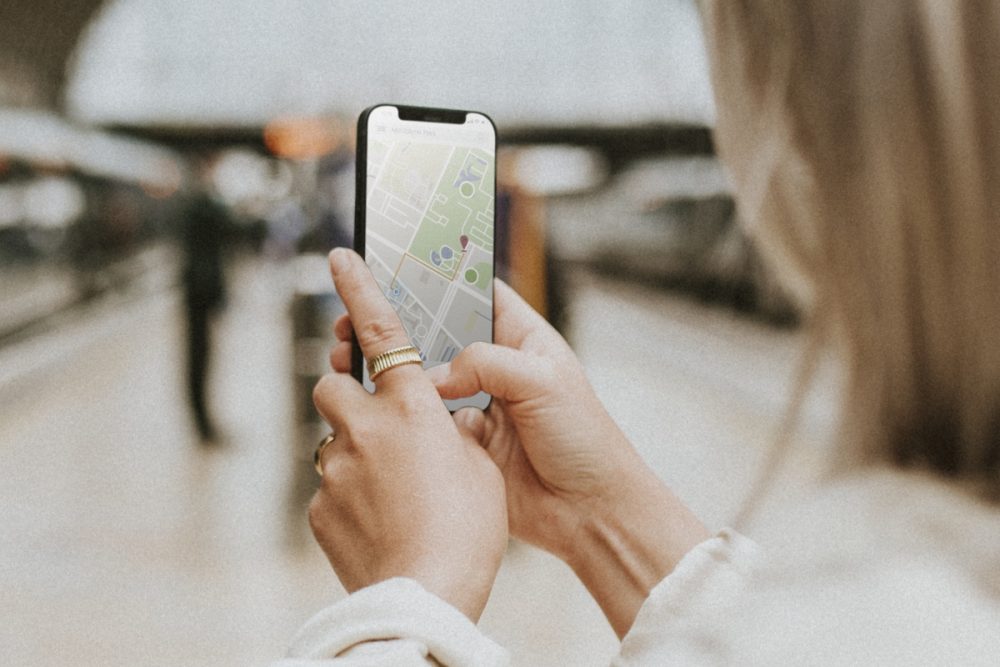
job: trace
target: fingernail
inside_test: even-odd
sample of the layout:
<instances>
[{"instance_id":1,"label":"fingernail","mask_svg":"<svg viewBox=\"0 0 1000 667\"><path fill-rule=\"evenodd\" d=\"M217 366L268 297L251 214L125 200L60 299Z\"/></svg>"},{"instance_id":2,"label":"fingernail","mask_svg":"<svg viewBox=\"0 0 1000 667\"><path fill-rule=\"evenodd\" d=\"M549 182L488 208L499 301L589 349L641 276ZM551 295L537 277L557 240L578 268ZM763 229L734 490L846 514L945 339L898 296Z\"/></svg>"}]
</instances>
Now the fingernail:
<instances>
[{"instance_id":1,"label":"fingernail","mask_svg":"<svg viewBox=\"0 0 1000 667\"><path fill-rule=\"evenodd\" d=\"M329 254L329 259L332 271L335 275L345 270L348 266L349 259L348 254L348 250L345 248L334 248Z\"/></svg>"}]
</instances>

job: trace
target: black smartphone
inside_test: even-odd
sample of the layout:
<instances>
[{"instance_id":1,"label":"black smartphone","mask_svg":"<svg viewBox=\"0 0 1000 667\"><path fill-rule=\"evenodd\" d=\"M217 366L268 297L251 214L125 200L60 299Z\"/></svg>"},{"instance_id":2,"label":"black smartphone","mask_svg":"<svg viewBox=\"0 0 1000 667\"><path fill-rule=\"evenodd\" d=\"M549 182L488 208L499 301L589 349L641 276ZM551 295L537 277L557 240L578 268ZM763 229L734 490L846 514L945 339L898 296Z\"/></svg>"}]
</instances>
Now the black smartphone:
<instances>
[{"instance_id":1,"label":"black smartphone","mask_svg":"<svg viewBox=\"0 0 1000 667\"><path fill-rule=\"evenodd\" d=\"M426 369L449 361L472 342L493 340L493 296L496 172L496 129L490 117L478 112L383 104L365 109L358 120L354 249L364 257L383 292L400 317L413 345L419 350ZM353 373L370 392L375 391L360 349L355 341L352 362ZM485 410L492 397L482 392L470 398L444 401L451 411L471 405Z\"/></svg>"}]
</instances>

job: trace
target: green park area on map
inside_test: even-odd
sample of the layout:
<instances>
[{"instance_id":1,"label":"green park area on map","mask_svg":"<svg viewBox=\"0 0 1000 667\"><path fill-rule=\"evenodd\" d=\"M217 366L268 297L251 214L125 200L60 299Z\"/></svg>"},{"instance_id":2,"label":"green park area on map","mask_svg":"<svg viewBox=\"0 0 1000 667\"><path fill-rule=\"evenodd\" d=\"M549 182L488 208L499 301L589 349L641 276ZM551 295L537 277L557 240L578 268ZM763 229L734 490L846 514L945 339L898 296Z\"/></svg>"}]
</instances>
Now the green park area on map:
<instances>
[{"instance_id":1,"label":"green park area on map","mask_svg":"<svg viewBox=\"0 0 1000 667\"><path fill-rule=\"evenodd\" d=\"M493 220L494 178L492 156L484 150L460 148L454 151L431 198L431 203L419 225L408 251L410 255L449 279L454 279L462 255L468 245L491 254L493 250ZM492 263L479 262L473 267L463 270L463 281L482 290L489 286L492 276Z\"/></svg>"}]
</instances>

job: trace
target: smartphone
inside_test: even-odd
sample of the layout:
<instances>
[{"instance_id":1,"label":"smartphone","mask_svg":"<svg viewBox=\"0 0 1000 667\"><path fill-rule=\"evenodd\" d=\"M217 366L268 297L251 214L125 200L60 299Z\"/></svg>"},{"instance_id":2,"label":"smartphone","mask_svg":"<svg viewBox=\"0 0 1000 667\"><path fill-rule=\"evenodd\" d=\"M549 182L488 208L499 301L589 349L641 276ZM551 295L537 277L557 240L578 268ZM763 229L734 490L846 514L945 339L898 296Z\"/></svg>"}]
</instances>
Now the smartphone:
<instances>
[{"instance_id":1,"label":"smartphone","mask_svg":"<svg viewBox=\"0 0 1000 667\"><path fill-rule=\"evenodd\" d=\"M419 350L426 369L449 361L472 342L493 340L493 296L496 171L496 128L489 116L478 112L383 104L365 109L358 120L354 249L364 257L382 291L399 316L413 345ZM369 392L375 391L360 349L355 341L352 362L354 374ZM444 401L451 411L468 406L485 409L492 398L483 391L473 397Z\"/></svg>"}]
</instances>

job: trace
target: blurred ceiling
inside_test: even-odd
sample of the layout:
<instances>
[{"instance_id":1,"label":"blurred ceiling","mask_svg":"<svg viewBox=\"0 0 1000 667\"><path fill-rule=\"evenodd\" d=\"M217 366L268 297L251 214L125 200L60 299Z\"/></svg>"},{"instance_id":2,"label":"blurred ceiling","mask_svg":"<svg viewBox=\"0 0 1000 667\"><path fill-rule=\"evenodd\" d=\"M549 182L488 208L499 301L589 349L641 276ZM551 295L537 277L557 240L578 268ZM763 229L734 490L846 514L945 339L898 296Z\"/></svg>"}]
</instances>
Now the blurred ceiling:
<instances>
[{"instance_id":1,"label":"blurred ceiling","mask_svg":"<svg viewBox=\"0 0 1000 667\"><path fill-rule=\"evenodd\" d=\"M78 43L81 33L102 4L102 0L4 0L0 6L0 73L6 84L5 96L0 101L25 106L60 107L66 79L67 65Z\"/></svg>"},{"instance_id":2,"label":"blurred ceiling","mask_svg":"<svg viewBox=\"0 0 1000 667\"><path fill-rule=\"evenodd\" d=\"M385 102L482 110L492 116L501 128L585 126L619 128L653 124L712 125L713 111L706 58L695 0L634 0L630 2L507 0L501 3L469 3L450 0L370 0L361 3L344 0L256 0L252 3L235 0L109 0L81 41L67 81L67 111L75 118L100 125L257 127L278 116L327 114L352 122L360 110L374 103Z\"/></svg>"},{"instance_id":3,"label":"blurred ceiling","mask_svg":"<svg viewBox=\"0 0 1000 667\"><path fill-rule=\"evenodd\" d=\"M698 16L693 0L638 0L628 3L582 0L539 3L535 0L469 4L450 1L370 0L361 4L344 0L259 0L249 3L233 0L0 0L0 106L47 108L87 124L119 129L178 146L261 144L261 128L273 118L323 115L339 118L346 129L362 108L378 101L479 109L496 118L503 141L514 143L566 143L603 147L612 163L639 154L665 151L697 154L711 152L709 132L714 113Z\"/></svg>"}]
</instances>

